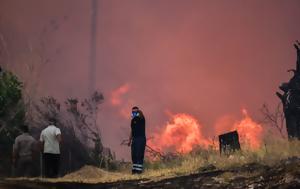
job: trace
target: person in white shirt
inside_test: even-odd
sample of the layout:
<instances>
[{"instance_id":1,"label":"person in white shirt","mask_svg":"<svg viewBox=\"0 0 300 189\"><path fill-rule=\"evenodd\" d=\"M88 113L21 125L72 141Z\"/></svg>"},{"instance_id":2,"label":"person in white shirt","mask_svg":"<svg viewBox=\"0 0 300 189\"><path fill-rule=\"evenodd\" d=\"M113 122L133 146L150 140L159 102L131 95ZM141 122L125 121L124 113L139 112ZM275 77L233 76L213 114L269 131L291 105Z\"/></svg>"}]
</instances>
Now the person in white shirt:
<instances>
[{"instance_id":1,"label":"person in white shirt","mask_svg":"<svg viewBox=\"0 0 300 189\"><path fill-rule=\"evenodd\" d=\"M58 176L59 171L60 151L60 143L62 139L60 129L55 126L56 125L56 121L52 119L50 125L41 132L40 138L41 148L42 146L44 165L45 177L52 178L54 178Z\"/></svg>"}]
</instances>

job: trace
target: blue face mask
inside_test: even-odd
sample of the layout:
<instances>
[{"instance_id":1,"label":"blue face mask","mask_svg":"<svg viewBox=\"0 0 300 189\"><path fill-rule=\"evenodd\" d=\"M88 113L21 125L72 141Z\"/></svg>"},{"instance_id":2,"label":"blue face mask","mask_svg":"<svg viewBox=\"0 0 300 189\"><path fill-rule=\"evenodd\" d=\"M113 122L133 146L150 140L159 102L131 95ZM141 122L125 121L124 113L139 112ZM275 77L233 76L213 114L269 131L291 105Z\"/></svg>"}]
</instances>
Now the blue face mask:
<instances>
[{"instance_id":1,"label":"blue face mask","mask_svg":"<svg viewBox=\"0 0 300 189\"><path fill-rule=\"evenodd\" d=\"M133 113L132 111L131 117L134 118L139 116L139 112L134 111Z\"/></svg>"}]
</instances>

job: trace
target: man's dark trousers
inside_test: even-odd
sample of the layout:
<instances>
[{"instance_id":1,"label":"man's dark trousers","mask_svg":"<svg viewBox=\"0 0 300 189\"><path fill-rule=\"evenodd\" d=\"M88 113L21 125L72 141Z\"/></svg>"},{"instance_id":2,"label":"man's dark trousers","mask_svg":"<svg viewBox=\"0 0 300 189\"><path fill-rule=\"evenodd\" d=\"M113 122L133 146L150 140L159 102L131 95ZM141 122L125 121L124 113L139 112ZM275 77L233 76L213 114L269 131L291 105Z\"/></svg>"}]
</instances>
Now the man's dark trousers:
<instances>
[{"instance_id":1,"label":"man's dark trousers","mask_svg":"<svg viewBox=\"0 0 300 189\"><path fill-rule=\"evenodd\" d=\"M132 173L142 173L143 171L144 155L146 143L146 138L144 137L134 137L132 141L131 149L132 161L133 164L132 169Z\"/></svg>"},{"instance_id":2,"label":"man's dark trousers","mask_svg":"<svg viewBox=\"0 0 300 189\"><path fill-rule=\"evenodd\" d=\"M44 165L44 169L45 177L50 178L54 178L58 177L59 170L60 158L60 154L58 154L44 153L43 155Z\"/></svg>"}]
</instances>

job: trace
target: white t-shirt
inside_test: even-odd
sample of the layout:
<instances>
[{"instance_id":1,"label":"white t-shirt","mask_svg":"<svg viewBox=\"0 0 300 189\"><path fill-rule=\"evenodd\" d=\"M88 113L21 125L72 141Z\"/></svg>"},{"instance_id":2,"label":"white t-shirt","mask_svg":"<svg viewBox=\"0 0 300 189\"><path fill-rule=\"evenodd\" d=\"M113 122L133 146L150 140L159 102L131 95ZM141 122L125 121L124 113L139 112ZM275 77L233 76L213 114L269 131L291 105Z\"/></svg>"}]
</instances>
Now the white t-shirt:
<instances>
[{"instance_id":1,"label":"white t-shirt","mask_svg":"<svg viewBox=\"0 0 300 189\"><path fill-rule=\"evenodd\" d=\"M60 154L59 140L58 142L57 137L57 136L61 134L61 133L60 129L53 125L50 125L42 131L40 137L40 141L43 142L44 142L44 153L59 154Z\"/></svg>"}]
</instances>

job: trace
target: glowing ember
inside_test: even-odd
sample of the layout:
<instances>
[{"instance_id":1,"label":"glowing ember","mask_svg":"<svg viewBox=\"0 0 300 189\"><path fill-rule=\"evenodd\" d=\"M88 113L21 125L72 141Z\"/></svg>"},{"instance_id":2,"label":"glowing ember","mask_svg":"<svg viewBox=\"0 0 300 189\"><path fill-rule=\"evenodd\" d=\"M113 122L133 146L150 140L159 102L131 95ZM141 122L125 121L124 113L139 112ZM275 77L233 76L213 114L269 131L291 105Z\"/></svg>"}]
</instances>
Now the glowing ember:
<instances>
[{"instance_id":1,"label":"glowing ember","mask_svg":"<svg viewBox=\"0 0 300 189\"><path fill-rule=\"evenodd\" d=\"M182 153L187 153L192 150L194 146L202 146L207 147L209 143L203 136L201 132L202 127L195 118L189 115L185 114L177 114L172 116L171 114L172 118L171 122L167 123L165 127L160 134L156 134L154 141L150 141L150 145L158 149L162 149L166 151L174 150Z\"/></svg>"}]
</instances>

